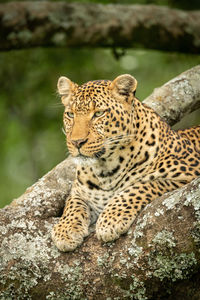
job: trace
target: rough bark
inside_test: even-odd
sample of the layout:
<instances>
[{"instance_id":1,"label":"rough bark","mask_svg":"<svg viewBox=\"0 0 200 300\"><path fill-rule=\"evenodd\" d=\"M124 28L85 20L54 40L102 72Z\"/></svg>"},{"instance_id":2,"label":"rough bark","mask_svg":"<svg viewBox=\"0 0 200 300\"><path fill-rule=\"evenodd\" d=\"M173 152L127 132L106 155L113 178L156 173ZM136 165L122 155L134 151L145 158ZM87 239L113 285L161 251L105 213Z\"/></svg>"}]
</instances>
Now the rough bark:
<instances>
[{"instance_id":1,"label":"rough bark","mask_svg":"<svg viewBox=\"0 0 200 300\"><path fill-rule=\"evenodd\" d=\"M119 299L162 299L191 300L200 299L200 274L200 177L180 190L165 195L148 205L138 217L127 234L115 242L108 244L101 244L93 231L80 248L71 253L60 253L53 244L50 237L51 228L61 214L65 199L69 192L74 177L75 167L72 159L68 158L47 174L31 187L22 196L0 211L0 299ZM157 100L158 104L153 108L159 109L161 103L161 114L167 110L170 111L169 102L162 111L165 98L169 100L171 91L173 91L173 103L180 100L180 105L174 105L174 110L191 111L191 99L195 99L196 103L200 103L200 93L197 87L200 76L199 65L178 77L157 90L163 96L163 100L151 97L152 106ZM183 92L177 87L187 77L189 84L190 97L181 98ZM186 87L184 92L189 95ZM183 98L184 102L184 109L182 106Z\"/></svg>"},{"instance_id":2,"label":"rough bark","mask_svg":"<svg viewBox=\"0 0 200 300\"><path fill-rule=\"evenodd\" d=\"M188 53L199 53L200 49L200 11L184 11L160 6L150 5L122 5L110 4L106 5L91 3L87 4L76 3L36 1L30 2L15 2L0 4L0 50L3 51L11 49L17 49L40 46L66 47L80 47L84 46L93 47L123 47L127 48L138 47L163 50L168 51L178 51Z\"/></svg>"},{"instance_id":3,"label":"rough bark","mask_svg":"<svg viewBox=\"0 0 200 300\"><path fill-rule=\"evenodd\" d=\"M168 124L173 125L183 118L184 116L197 109L200 108L200 64L195 67L190 69L169 81L160 88L156 88L150 96L146 98L143 102L154 109Z\"/></svg>"}]
</instances>

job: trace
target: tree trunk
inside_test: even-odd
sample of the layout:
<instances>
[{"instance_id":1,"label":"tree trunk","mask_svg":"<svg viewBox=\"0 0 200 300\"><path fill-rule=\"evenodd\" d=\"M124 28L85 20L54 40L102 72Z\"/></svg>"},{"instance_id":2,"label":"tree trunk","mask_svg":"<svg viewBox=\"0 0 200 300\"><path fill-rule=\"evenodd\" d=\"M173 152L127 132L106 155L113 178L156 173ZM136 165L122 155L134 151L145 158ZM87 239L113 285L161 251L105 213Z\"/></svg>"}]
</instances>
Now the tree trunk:
<instances>
[{"instance_id":1,"label":"tree trunk","mask_svg":"<svg viewBox=\"0 0 200 300\"><path fill-rule=\"evenodd\" d=\"M115 243L103 244L97 240L95 232L91 232L82 245L72 253L60 253L53 244L50 237L51 228L61 214L74 177L75 167L72 159L68 158L57 166L26 191L22 196L0 211L0 299L133 299L144 299L193 300L200 299L200 251L200 177L180 189L162 196L147 206L137 218L127 234L119 238ZM200 65L179 76L154 92L146 101L150 104L165 117L171 110L171 100L173 100L173 110L178 119L183 112L191 111L191 107L200 106ZM192 98L196 101L196 105L191 105ZM180 87L184 84L184 95ZM175 117L171 119L171 123L175 123ZM161 94L162 98L156 96Z\"/></svg>"},{"instance_id":2,"label":"tree trunk","mask_svg":"<svg viewBox=\"0 0 200 300\"><path fill-rule=\"evenodd\" d=\"M87 4L83 3L49 2L45 1L37 2L13 2L0 4L0 50L3 51L13 49L19 49L39 46L68 47L80 47L84 46L93 47L117 47L134 48L138 47L170 51L175 51L198 54L200 51L200 11L184 11L161 6L149 5L124 5L110 4L106 5L91 3Z\"/></svg>"}]
</instances>

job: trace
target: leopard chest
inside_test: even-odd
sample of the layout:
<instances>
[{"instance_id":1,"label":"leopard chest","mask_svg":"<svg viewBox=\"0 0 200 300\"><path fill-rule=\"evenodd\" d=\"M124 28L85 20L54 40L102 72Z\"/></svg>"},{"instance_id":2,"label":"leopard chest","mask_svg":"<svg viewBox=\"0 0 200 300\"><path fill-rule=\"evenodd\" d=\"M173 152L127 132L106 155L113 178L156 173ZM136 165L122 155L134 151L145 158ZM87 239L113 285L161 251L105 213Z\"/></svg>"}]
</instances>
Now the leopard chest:
<instances>
[{"instance_id":1,"label":"leopard chest","mask_svg":"<svg viewBox=\"0 0 200 300\"><path fill-rule=\"evenodd\" d=\"M107 204L111 199L130 187L137 180L138 174L135 175L129 173L125 165L121 164L119 168L117 165L109 170L102 168L99 165L97 168L93 167L81 167L77 169L76 179L72 191L72 196L79 197L88 203L88 204L97 215L99 215ZM141 172L139 174L141 177Z\"/></svg>"},{"instance_id":2,"label":"leopard chest","mask_svg":"<svg viewBox=\"0 0 200 300\"><path fill-rule=\"evenodd\" d=\"M76 180L72 192L73 193L88 203L88 204L97 215L102 212L102 211L109 201L115 194L117 192L115 186L115 179L113 178L105 178L99 177L94 173L90 170L89 171L89 172L77 172Z\"/></svg>"}]
</instances>

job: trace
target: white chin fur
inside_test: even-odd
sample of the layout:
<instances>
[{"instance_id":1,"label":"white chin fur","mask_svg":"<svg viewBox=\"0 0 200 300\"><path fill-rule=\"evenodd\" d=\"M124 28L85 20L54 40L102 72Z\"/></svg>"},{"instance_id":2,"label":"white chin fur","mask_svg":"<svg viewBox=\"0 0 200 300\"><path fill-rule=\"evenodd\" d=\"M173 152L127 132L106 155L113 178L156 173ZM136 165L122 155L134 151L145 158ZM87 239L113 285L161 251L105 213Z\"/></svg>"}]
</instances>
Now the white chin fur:
<instances>
[{"instance_id":1,"label":"white chin fur","mask_svg":"<svg viewBox=\"0 0 200 300\"><path fill-rule=\"evenodd\" d=\"M82 156L77 156L79 157L74 157L73 159L74 163L78 166L83 165L84 167L84 165L86 166L94 164L97 162L97 159L95 158L86 157Z\"/></svg>"}]
</instances>

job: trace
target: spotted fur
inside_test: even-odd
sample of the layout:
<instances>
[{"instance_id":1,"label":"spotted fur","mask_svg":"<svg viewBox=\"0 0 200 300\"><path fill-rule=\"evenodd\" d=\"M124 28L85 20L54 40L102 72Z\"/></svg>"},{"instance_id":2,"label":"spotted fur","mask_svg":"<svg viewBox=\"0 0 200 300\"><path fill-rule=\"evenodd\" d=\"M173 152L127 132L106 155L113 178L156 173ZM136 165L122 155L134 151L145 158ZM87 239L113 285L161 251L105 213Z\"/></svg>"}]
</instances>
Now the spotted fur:
<instances>
[{"instance_id":1,"label":"spotted fur","mask_svg":"<svg viewBox=\"0 0 200 300\"><path fill-rule=\"evenodd\" d=\"M181 187L200 175L200 127L184 130L174 131L150 108L138 101L135 96L137 81L130 75L121 75L113 81L91 81L80 86L73 83L65 77L61 77L58 82L58 89L65 107L64 122L68 148L72 156L79 158L79 163L77 167L76 178L62 216L58 224L54 226L52 234L53 241L61 251L72 251L83 242L84 237L88 236L88 228L90 224L96 222L96 232L97 238L105 242L113 241L128 230L141 209L153 200L165 193Z\"/></svg>"}]
</instances>

